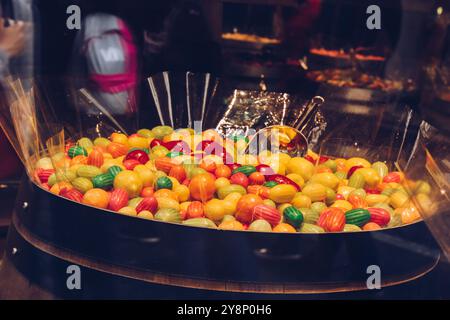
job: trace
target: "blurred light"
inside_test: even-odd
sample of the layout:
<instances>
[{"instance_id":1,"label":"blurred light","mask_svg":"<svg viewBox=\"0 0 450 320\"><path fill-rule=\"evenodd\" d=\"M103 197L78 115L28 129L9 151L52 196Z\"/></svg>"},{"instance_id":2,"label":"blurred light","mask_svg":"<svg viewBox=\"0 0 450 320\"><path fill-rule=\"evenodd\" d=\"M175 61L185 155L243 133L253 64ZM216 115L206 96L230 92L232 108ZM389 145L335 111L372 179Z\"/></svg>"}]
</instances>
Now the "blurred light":
<instances>
[{"instance_id":1,"label":"blurred light","mask_svg":"<svg viewBox=\"0 0 450 320\"><path fill-rule=\"evenodd\" d=\"M438 7L436 11L438 15L441 15L443 12L443 7L439 6L441 7Z\"/></svg>"}]
</instances>

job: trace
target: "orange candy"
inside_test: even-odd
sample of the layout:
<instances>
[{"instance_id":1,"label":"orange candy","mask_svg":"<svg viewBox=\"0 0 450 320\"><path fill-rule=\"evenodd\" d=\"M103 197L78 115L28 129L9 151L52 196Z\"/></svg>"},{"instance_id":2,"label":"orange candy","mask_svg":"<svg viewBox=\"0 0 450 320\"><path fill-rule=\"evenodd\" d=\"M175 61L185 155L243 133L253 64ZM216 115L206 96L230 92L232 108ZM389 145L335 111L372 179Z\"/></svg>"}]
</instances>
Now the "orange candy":
<instances>
[{"instance_id":1,"label":"orange candy","mask_svg":"<svg viewBox=\"0 0 450 320\"><path fill-rule=\"evenodd\" d=\"M252 221L253 215L253 209L256 205L263 204L263 199L257 195L255 194L247 194L245 195L244 195L238 200L236 208L236 215L235 215L237 220L244 223L249 223Z\"/></svg>"},{"instance_id":2,"label":"orange candy","mask_svg":"<svg viewBox=\"0 0 450 320\"><path fill-rule=\"evenodd\" d=\"M89 158L83 155L78 155L71 159L70 166L73 166L79 164L83 165L88 163L88 159Z\"/></svg>"},{"instance_id":3,"label":"orange candy","mask_svg":"<svg viewBox=\"0 0 450 320\"><path fill-rule=\"evenodd\" d=\"M154 197L159 198L159 197L164 198L169 198L173 199L177 201L179 201L179 197L178 196L174 191L167 189L160 189L156 191L155 191L153 195Z\"/></svg>"},{"instance_id":4,"label":"orange candy","mask_svg":"<svg viewBox=\"0 0 450 320\"><path fill-rule=\"evenodd\" d=\"M194 201L189 204L189 205L186 212L186 217L187 219L203 217L204 215L204 209L203 204L199 201Z\"/></svg>"},{"instance_id":5,"label":"orange candy","mask_svg":"<svg viewBox=\"0 0 450 320\"><path fill-rule=\"evenodd\" d=\"M109 145L108 143L107 149L108 153L109 153L115 158L125 155L128 151L128 147L120 143L112 142Z\"/></svg>"},{"instance_id":6,"label":"orange candy","mask_svg":"<svg viewBox=\"0 0 450 320\"><path fill-rule=\"evenodd\" d=\"M103 153L97 149L93 149L95 150L92 150L87 159L87 163L88 165L92 165L97 167L101 167L103 164L104 160Z\"/></svg>"},{"instance_id":7,"label":"orange candy","mask_svg":"<svg viewBox=\"0 0 450 320\"><path fill-rule=\"evenodd\" d=\"M152 187L144 187L141 192L141 195L140 196L145 198L146 197L150 197L154 195L154 188Z\"/></svg>"},{"instance_id":8,"label":"orange candy","mask_svg":"<svg viewBox=\"0 0 450 320\"><path fill-rule=\"evenodd\" d=\"M222 222L218 227L219 229L226 230L231 230L242 231L244 230L244 226L239 221L235 220L229 220Z\"/></svg>"},{"instance_id":9,"label":"orange candy","mask_svg":"<svg viewBox=\"0 0 450 320\"><path fill-rule=\"evenodd\" d=\"M250 184L256 185L260 185L264 184L265 180L265 176L262 173L258 172L254 172L250 174L249 178Z\"/></svg>"},{"instance_id":10,"label":"orange candy","mask_svg":"<svg viewBox=\"0 0 450 320\"><path fill-rule=\"evenodd\" d=\"M370 223L365 224L362 229L366 231L370 231L377 230L381 229L381 228L378 224L373 222L368 222Z\"/></svg>"},{"instance_id":11,"label":"orange candy","mask_svg":"<svg viewBox=\"0 0 450 320\"><path fill-rule=\"evenodd\" d=\"M273 230L273 232L290 233L295 233L296 231L294 227L293 228L290 224L284 223L279 223Z\"/></svg>"},{"instance_id":12,"label":"orange candy","mask_svg":"<svg viewBox=\"0 0 450 320\"><path fill-rule=\"evenodd\" d=\"M181 183L186 179L186 172L183 166L179 165L178 165L171 167L171 168L168 175L176 179Z\"/></svg>"},{"instance_id":13,"label":"orange candy","mask_svg":"<svg viewBox=\"0 0 450 320\"><path fill-rule=\"evenodd\" d=\"M216 163L214 161L206 159L204 159L200 162L199 167L201 168L208 172L215 172L215 171L217 167Z\"/></svg>"},{"instance_id":14,"label":"orange candy","mask_svg":"<svg viewBox=\"0 0 450 320\"><path fill-rule=\"evenodd\" d=\"M50 192L54 194L59 195L61 190L65 188L65 189L69 190L73 188L73 186L68 182L62 181L55 184L50 188Z\"/></svg>"},{"instance_id":15,"label":"orange candy","mask_svg":"<svg viewBox=\"0 0 450 320\"><path fill-rule=\"evenodd\" d=\"M228 178L230 177L232 172L230 168L228 166L221 164L219 165L217 165L217 167L214 172L215 176L219 178L219 177L223 177Z\"/></svg>"},{"instance_id":16,"label":"orange candy","mask_svg":"<svg viewBox=\"0 0 450 320\"><path fill-rule=\"evenodd\" d=\"M170 170L176 165L171 158L167 157L162 157L155 159L154 163L156 168L157 169L166 173L167 174L169 174Z\"/></svg>"},{"instance_id":17,"label":"orange candy","mask_svg":"<svg viewBox=\"0 0 450 320\"><path fill-rule=\"evenodd\" d=\"M83 198L82 203L88 205L101 208L107 208L109 201L109 197L110 195L105 190L97 188L96 188L88 190L84 195Z\"/></svg>"},{"instance_id":18,"label":"orange candy","mask_svg":"<svg viewBox=\"0 0 450 320\"><path fill-rule=\"evenodd\" d=\"M247 192L250 194L255 194L259 196L264 199L268 199L270 194L270 188L264 186L258 185L251 185L247 187Z\"/></svg>"},{"instance_id":19,"label":"orange candy","mask_svg":"<svg viewBox=\"0 0 450 320\"><path fill-rule=\"evenodd\" d=\"M211 174L207 173L203 174L199 174L192 178L189 184L190 193L192 198L196 200L201 200L199 201L205 202L212 198L214 194L215 190L215 186L214 179Z\"/></svg>"}]
</instances>

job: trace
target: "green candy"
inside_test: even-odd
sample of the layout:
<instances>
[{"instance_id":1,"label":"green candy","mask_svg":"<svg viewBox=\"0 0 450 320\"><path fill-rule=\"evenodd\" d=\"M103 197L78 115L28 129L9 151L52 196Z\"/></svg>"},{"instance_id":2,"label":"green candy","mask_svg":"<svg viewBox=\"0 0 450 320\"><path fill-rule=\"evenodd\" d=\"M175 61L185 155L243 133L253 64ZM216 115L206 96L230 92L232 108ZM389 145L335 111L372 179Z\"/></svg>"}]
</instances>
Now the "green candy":
<instances>
[{"instance_id":1,"label":"green candy","mask_svg":"<svg viewBox=\"0 0 450 320\"><path fill-rule=\"evenodd\" d=\"M338 171L334 173L336 177L337 177L341 180L346 179L347 175L347 173L342 171Z\"/></svg>"},{"instance_id":2,"label":"green candy","mask_svg":"<svg viewBox=\"0 0 450 320\"><path fill-rule=\"evenodd\" d=\"M248 176L252 173L257 171L255 167L256 166L248 165L244 165L237 168L232 171L232 174L241 173L246 174L244 175Z\"/></svg>"},{"instance_id":3,"label":"green candy","mask_svg":"<svg viewBox=\"0 0 450 320\"><path fill-rule=\"evenodd\" d=\"M215 223L211 220L207 218L190 218L192 219L188 219L182 222L183 225L198 227L202 227L207 228L217 229L217 227Z\"/></svg>"},{"instance_id":4,"label":"green candy","mask_svg":"<svg viewBox=\"0 0 450 320\"><path fill-rule=\"evenodd\" d=\"M315 211L319 214L328 207L327 206L325 203L321 202L315 202L313 203L312 203L310 208Z\"/></svg>"},{"instance_id":5,"label":"green candy","mask_svg":"<svg viewBox=\"0 0 450 320\"><path fill-rule=\"evenodd\" d=\"M82 155L87 156L88 154L85 148L84 148L80 146L74 146L68 149L68 155L70 158L74 158L75 156Z\"/></svg>"},{"instance_id":6,"label":"green candy","mask_svg":"<svg viewBox=\"0 0 450 320\"><path fill-rule=\"evenodd\" d=\"M343 231L346 232L351 232L362 231L362 230L359 226L352 224L345 224L344 227Z\"/></svg>"},{"instance_id":7,"label":"green candy","mask_svg":"<svg viewBox=\"0 0 450 320\"><path fill-rule=\"evenodd\" d=\"M173 158L180 156L184 155L183 154L182 152L170 152L166 154L166 157Z\"/></svg>"},{"instance_id":8,"label":"green candy","mask_svg":"<svg viewBox=\"0 0 450 320\"><path fill-rule=\"evenodd\" d=\"M154 217L155 219L160 221L167 222L180 223L182 220L180 213L175 209L173 208L162 208L157 211Z\"/></svg>"},{"instance_id":9,"label":"green candy","mask_svg":"<svg viewBox=\"0 0 450 320\"><path fill-rule=\"evenodd\" d=\"M326 188L326 197L325 201L327 205L329 205L333 204L336 199L336 194L334 190L330 188Z\"/></svg>"},{"instance_id":10,"label":"green candy","mask_svg":"<svg viewBox=\"0 0 450 320\"><path fill-rule=\"evenodd\" d=\"M114 178L111 174L107 173L99 175L96 176L92 179L93 185L96 188L107 188L112 186Z\"/></svg>"},{"instance_id":11,"label":"green candy","mask_svg":"<svg viewBox=\"0 0 450 320\"><path fill-rule=\"evenodd\" d=\"M290 207L285 208L283 212L284 221L289 224L296 228L299 228L302 223L304 219L303 214L296 208L292 206L288 206Z\"/></svg>"},{"instance_id":12,"label":"green candy","mask_svg":"<svg viewBox=\"0 0 450 320\"><path fill-rule=\"evenodd\" d=\"M356 225L360 227L367 223L370 219L370 213L368 210L360 208L356 208L358 209L353 209L346 212L345 215L346 220L346 224L351 224Z\"/></svg>"},{"instance_id":13,"label":"green candy","mask_svg":"<svg viewBox=\"0 0 450 320\"><path fill-rule=\"evenodd\" d=\"M362 174L358 172L354 172L351 176L348 182L348 186L350 187L357 188L355 189L363 188L365 184L365 180L363 175Z\"/></svg>"},{"instance_id":14,"label":"green candy","mask_svg":"<svg viewBox=\"0 0 450 320\"><path fill-rule=\"evenodd\" d=\"M328 168L334 172L336 172L337 168L337 165L335 161L331 159L327 160L327 161L323 163L323 167L324 166Z\"/></svg>"},{"instance_id":15,"label":"green candy","mask_svg":"<svg viewBox=\"0 0 450 320\"><path fill-rule=\"evenodd\" d=\"M84 138L80 138L77 142L77 145L82 147L86 149L92 148L94 145L91 139L90 139L86 137L82 137Z\"/></svg>"},{"instance_id":16,"label":"green candy","mask_svg":"<svg viewBox=\"0 0 450 320\"><path fill-rule=\"evenodd\" d=\"M134 198L129 200L128 205L129 206L134 208L138 207L136 206L144 199L141 197L136 197Z\"/></svg>"},{"instance_id":17,"label":"green candy","mask_svg":"<svg viewBox=\"0 0 450 320\"><path fill-rule=\"evenodd\" d=\"M272 228L270 224L270 223L265 220L261 219L257 220L256 220L251 223L248 228L249 231L268 232L272 232Z\"/></svg>"},{"instance_id":18,"label":"green candy","mask_svg":"<svg viewBox=\"0 0 450 320\"><path fill-rule=\"evenodd\" d=\"M319 226L309 223L303 223L303 224L299 230L300 233L324 233L325 231L324 229Z\"/></svg>"},{"instance_id":19,"label":"green candy","mask_svg":"<svg viewBox=\"0 0 450 320\"><path fill-rule=\"evenodd\" d=\"M319 218L320 214L316 211L310 208L299 208L300 212L303 214L304 220L305 223L316 224Z\"/></svg>"},{"instance_id":20,"label":"green candy","mask_svg":"<svg viewBox=\"0 0 450 320\"><path fill-rule=\"evenodd\" d=\"M93 184L90 179L83 177L78 177L71 182L74 188L84 194L86 192L94 187Z\"/></svg>"},{"instance_id":21,"label":"green candy","mask_svg":"<svg viewBox=\"0 0 450 320\"><path fill-rule=\"evenodd\" d=\"M274 181L269 181L263 184L263 186L270 188L272 188L276 186L277 184L278 186L278 183Z\"/></svg>"},{"instance_id":22,"label":"green candy","mask_svg":"<svg viewBox=\"0 0 450 320\"><path fill-rule=\"evenodd\" d=\"M161 176L163 177L159 177L156 182L156 186L158 190L161 189L167 189L171 190L173 186L173 184L171 180L166 176Z\"/></svg>"},{"instance_id":23,"label":"green candy","mask_svg":"<svg viewBox=\"0 0 450 320\"><path fill-rule=\"evenodd\" d=\"M122 171L122 168L118 166L112 166L107 170L110 175L114 178L115 178L115 177L118 173Z\"/></svg>"}]
</instances>

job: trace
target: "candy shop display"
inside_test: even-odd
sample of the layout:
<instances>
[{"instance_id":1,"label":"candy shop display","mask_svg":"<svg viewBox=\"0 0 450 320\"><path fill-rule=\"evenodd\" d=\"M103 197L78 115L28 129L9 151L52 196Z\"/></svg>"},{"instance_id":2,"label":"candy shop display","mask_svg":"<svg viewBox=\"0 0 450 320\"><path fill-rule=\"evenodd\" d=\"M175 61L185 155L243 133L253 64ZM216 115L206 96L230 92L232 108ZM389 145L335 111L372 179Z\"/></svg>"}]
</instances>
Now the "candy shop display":
<instances>
[{"instance_id":1,"label":"candy shop display","mask_svg":"<svg viewBox=\"0 0 450 320\"><path fill-rule=\"evenodd\" d=\"M319 155L309 150L304 157L293 157L283 153L275 153L265 150L255 155L244 153L248 139L244 137L222 138L214 129L197 133L190 129L175 130L168 126L159 126L152 129L142 129L130 136L120 133L114 133L108 138L91 139L84 137L73 143L67 143L65 151L40 158L35 165L35 179L41 187L56 195L87 205L133 217L207 228L226 230L295 233L311 233L373 231L409 224L421 218L417 208L411 199L411 195L425 207L430 203L431 186L426 182L407 180L401 172L390 170L386 163L357 157L349 158L336 158L331 155Z\"/></svg>"}]
</instances>

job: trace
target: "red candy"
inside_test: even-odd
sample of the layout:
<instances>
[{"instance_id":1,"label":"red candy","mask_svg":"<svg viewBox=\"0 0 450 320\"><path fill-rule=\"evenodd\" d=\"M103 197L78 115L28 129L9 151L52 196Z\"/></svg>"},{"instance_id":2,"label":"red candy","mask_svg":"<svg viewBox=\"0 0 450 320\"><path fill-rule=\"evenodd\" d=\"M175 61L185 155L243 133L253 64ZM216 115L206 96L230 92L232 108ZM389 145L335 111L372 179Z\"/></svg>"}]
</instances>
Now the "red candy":
<instances>
[{"instance_id":1,"label":"red candy","mask_svg":"<svg viewBox=\"0 0 450 320\"><path fill-rule=\"evenodd\" d=\"M359 165L355 166L354 166L350 168L347 174L347 178L350 178L353 173L357 170L361 168L363 168L363 166Z\"/></svg>"},{"instance_id":2,"label":"red candy","mask_svg":"<svg viewBox=\"0 0 450 320\"><path fill-rule=\"evenodd\" d=\"M242 186L245 188L247 188L249 184L249 180L247 176L243 173L241 172L240 172L233 174L230 178L231 185L232 184L237 184Z\"/></svg>"},{"instance_id":3,"label":"red candy","mask_svg":"<svg viewBox=\"0 0 450 320\"><path fill-rule=\"evenodd\" d=\"M278 174L274 174L266 177L267 181L274 181L278 183L279 184L288 184L293 186L298 190L296 191L300 191L300 186L296 183L290 179L283 175Z\"/></svg>"},{"instance_id":4,"label":"red candy","mask_svg":"<svg viewBox=\"0 0 450 320\"><path fill-rule=\"evenodd\" d=\"M129 160L124 160L123 163L124 167L128 170L133 170L136 166L141 164L142 163L137 160L133 159L127 159Z\"/></svg>"},{"instance_id":5,"label":"red candy","mask_svg":"<svg viewBox=\"0 0 450 320\"><path fill-rule=\"evenodd\" d=\"M145 151L138 149L137 149L130 152L126 155L124 163L127 160L137 160L140 164L144 164L148 162L149 161L149 157L147 153Z\"/></svg>"},{"instance_id":6,"label":"red candy","mask_svg":"<svg viewBox=\"0 0 450 320\"><path fill-rule=\"evenodd\" d=\"M83 198L83 194L79 191L76 189L70 189L64 188L60 191L59 195L60 195L65 198L81 203L81 202Z\"/></svg>"},{"instance_id":7,"label":"red candy","mask_svg":"<svg viewBox=\"0 0 450 320\"><path fill-rule=\"evenodd\" d=\"M256 166L256 170L261 173L265 176L270 175L274 175L275 173L273 169L268 165L264 164L260 164Z\"/></svg>"},{"instance_id":8,"label":"red candy","mask_svg":"<svg viewBox=\"0 0 450 320\"><path fill-rule=\"evenodd\" d=\"M158 139L153 139L150 144L150 148L154 148L152 147L163 145L163 141Z\"/></svg>"},{"instance_id":9,"label":"red candy","mask_svg":"<svg viewBox=\"0 0 450 320\"><path fill-rule=\"evenodd\" d=\"M158 207L158 203L156 198L152 196L153 197L149 197L145 198L142 200L140 202L136 207L136 211L138 214L142 211L146 210L151 212L154 213L156 212Z\"/></svg>"},{"instance_id":10,"label":"red candy","mask_svg":"<svg viewBox=\"0 0 450 320\"><path fill-rule=\"evenodd\" d=\"M382 208L368 208L367 210L369 211L370 215L370 222L374 222L380 226L386 226L390 221L390 213L386 210Z\"/></svg>"},{"instance_id":11,"label":"red candy","mask_svg":"<svg viewBox=\"0 0 450 320\"><path fill-rule=\"evenodd\" d=\"M127 206L128 202L128 195L127 191L123 189L117 188L112 191L110 197L108 208L109 209L113 211L117 211L126 206Z\"/></svg>"}]
</instances>

